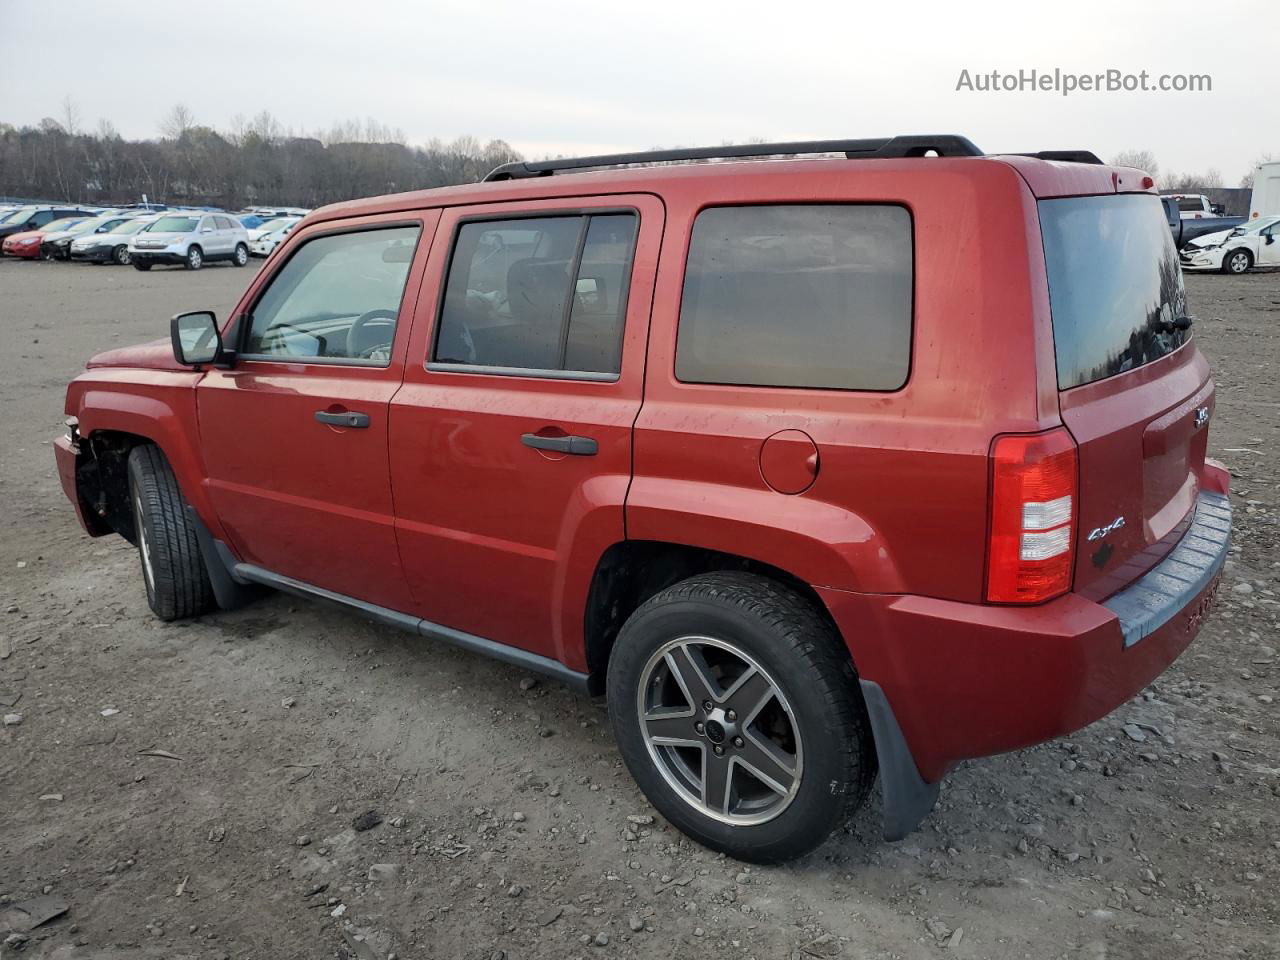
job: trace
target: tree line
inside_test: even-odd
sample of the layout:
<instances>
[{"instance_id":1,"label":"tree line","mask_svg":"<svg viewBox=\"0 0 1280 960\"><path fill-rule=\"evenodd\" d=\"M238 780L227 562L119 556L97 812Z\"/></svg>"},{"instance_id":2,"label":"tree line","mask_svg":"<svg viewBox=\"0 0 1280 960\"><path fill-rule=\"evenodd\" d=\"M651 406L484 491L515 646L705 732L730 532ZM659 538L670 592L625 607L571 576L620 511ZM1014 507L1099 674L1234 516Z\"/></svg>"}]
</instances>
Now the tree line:
<instances>
[{"instance_id":1,"label":"tree line","mask_svg":"<svg viewBox=\"0 0 1280 960\"><path fill-rule=\"evenodd\" d=\"M1159 163L1151 150L1126 150L1114 156L1111 161L1113 165L1134 167L1150 174L1156 181L1162 191L1168 193L1199 193L1206 189L1226 187L1225 179L1219 170L1211 168L1199 173L1182 173L1171 171L1161 172ZM1259 156L1253 167L1241 179L1239 186L1243 188L1252 188L1255 170L1258 165L1278 159L1275 154L1266 153Z\"/></svg>"},{"instance_id":2,"label":"tree line","mask_svg":"<svg viewBox=\"0 0 1280 960\"><path fill-rule=\"evenodd\" d=\"M178 104L162 121L158 139L126 140L105 120L91 131L82 128L74 105L67 101L62 119L46 118L34 126L17 127L0 121L0 196L105 205L138 202L145 195L150 201L178 205L209 205L232 209L253 205L313 207L353 198L476 181L500 164L523 158L501 139L483 143L470 136L447 142L433 140L421 146L407 146L403 133L372 121L348 122L308 135L288 131L266 111L250 120L238 118L225 130L199 124L186 108Z\"/></svg>"}]
</instances>

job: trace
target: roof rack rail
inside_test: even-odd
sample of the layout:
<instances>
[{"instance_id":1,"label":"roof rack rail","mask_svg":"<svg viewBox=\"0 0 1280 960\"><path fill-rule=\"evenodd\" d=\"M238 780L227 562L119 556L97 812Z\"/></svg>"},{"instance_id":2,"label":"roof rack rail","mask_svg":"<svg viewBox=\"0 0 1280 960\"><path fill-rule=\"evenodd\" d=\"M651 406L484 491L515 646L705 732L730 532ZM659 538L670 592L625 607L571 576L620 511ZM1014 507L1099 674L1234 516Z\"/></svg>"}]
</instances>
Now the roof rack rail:
<instances>
[{"instance_id":1,"label":"roof rack rail","mask_svg":"<svg viewBox=\"0 0 1280 960\"><path fill-rule=\"evenodd\" d=\"M519 161L498 166L484 178L484 182L551 176L557 173L578 172L595 168L703 160L763 158L815 154L843 154L850 159L923 157L930 153L946 157L979 157L984 153L964 136L946 135L909 135L890 138L763 143L715 147L685 148L529 162Z\"/></svg>"},{"instance_id":2,"label":"roof rack rail","mask_svg":"<svg viewBox=\"0 0 1280 960\"><path fill-rule=\"evenodd\" d=\"M1025 153L1016 153L1010 155L1034 158L1045 160L1071 162L1100 165L1104 163L1093 151L1081 150L1046 150L1037 152Z\"/></svg>"}]
</instances>

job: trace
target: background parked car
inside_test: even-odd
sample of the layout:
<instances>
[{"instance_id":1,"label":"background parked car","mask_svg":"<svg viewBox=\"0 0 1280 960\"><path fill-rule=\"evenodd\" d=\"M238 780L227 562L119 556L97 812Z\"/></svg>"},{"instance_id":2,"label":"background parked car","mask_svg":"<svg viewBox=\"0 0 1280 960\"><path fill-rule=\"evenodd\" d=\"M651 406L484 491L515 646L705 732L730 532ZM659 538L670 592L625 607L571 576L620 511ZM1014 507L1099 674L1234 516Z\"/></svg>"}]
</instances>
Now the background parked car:
<instances>
[{"instance_id":1,"label":"background parked car","mask_svg":"<svg viewBox=\"0 0 1280 960\"><path fill-rule=\"evenodd\" d=\"M156 263L180 264L189 269L200 269L206 262L225 260L243 267L249 260L249 240L247 230L230 214L209 214L172 212L161 216L129 241L128 251L135 269L148 270Z\"/></svg>"},{"instance_id":2,"label":"background parked car","mask_svg":"<svg viewBox=\"0 0 1280 960\"><path fill-rule=\"evenodd\" d=\"M64 228L61 221L57 221L44 231L40 252L41 258L67 260L69 256L71 243L78 237L105 233L129 219L127 215L109 211L99 216L72 223Z\"/></svg>"},{"instance_id":3,"label":"background parked car","mask_svg":"<svg viewBox=\"0 0 1280 960\"><path fill-rule=\"evenodd\" d=\"M126 218L113 228L105 232L96 232L74 238L71 243L69 253L71 260L128 265L131 261L128 245L131 238L158 218L159 214L144 214Z\"/></svg>"},{"instance_id":4,"label":"background parked car","mask_svg":"<svg viewBox=\"0 0 1280 960\"><path fill-rule=\"evenodd\" d=\"M0 250L4 256L32 259L41 258L47 234L61 232L64 227L72 227L83 221L75 219L67 219L52 222L44 227L12 234L4 238Z\"/></svg>"},{"instance_id":5,"label":"background parked car","mask_svg":"<svg viewBox=\"0 0 1280 960\"><path fill-rule=\"evenodd\" d=\"M287 218L271 222L274 226L265 232L261 231L250 231L251 240L250 247L251 256L266 258L282 242L301 220L301 218ZM254 236L255 232L259 235Z\"/></svg>"},{"instance_id":6,"label":"background parked car","mask_svg":"<svg viewBox=\"0 0 1280 960\"><path fill-rule=\"evenodd\" d=\"M1220 270L1226 273L1243 274L1255 266L1280 267L1280 215L1272 215L1253 220L1229 230L1205 235L1190 243L1180 251L1180 261L1184 270Z\"/></svg>"},{"instance_id":7,"label":"background parked car","mask_svg":"<svg viewBox=\"0 0 1280 960\"><path fill-rule=\"evenodd\" d=\"M255 241L286 226L298 223L301 217L288 216L267 219L257 227L249 230L250 241Z\"/></svg>"},{"instance_id":8,"label":"background parked car","mask_svg":"<svg viewBox=\"0 0 1280 960\"><path fill-rule=\"evenodd\" d=\"M54 221L73 217L82 218L96 215L98 211L75 207L66 207L43 205L28 205L11 212L0 224L0 238L18 233L41 229Z\"/></svg>"}]
</instances>

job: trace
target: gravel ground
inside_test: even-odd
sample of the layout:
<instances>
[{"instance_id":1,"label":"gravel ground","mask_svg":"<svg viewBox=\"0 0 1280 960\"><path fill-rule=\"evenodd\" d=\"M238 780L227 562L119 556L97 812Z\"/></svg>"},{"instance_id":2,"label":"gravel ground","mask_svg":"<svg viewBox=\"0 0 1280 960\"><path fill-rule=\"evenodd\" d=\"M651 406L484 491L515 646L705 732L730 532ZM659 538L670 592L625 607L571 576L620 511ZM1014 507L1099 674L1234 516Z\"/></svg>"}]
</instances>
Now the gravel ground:
<instances>
[{"instance_id":1,"label":"gravel ground","mask_svg":"<svg viewBox=\"0 0 1280 960\"><path fill-rule=\"evenodd\" d=\"M651 811L618 762L601 705L509 668L283 596L191 622L165 625L148 615L135 553L121 539L83 536L55 478L50 440L61 431L63 387L93 351L165 335L172 312L211 306L224 316L252 273L220 265L196 273L8 261L0 272L0 709L23 720L0 731L0 935L23 919L4 903L37 897L67 912L0 947L0 957L115 958L454 958L691 957L714 958L1212 958L1280 956L1280 715L1278 511L1280 274L1189 277L1197 334L1220 384L1210 450L1233 468L1237 532L1218 607L1190 651L1138 699L1071 739L965 765L948 779L938 808L919 832L895 846L877 840L878 800L814 855L784 868L748 868L692 845Z\"/></svg>"}]
</instances>

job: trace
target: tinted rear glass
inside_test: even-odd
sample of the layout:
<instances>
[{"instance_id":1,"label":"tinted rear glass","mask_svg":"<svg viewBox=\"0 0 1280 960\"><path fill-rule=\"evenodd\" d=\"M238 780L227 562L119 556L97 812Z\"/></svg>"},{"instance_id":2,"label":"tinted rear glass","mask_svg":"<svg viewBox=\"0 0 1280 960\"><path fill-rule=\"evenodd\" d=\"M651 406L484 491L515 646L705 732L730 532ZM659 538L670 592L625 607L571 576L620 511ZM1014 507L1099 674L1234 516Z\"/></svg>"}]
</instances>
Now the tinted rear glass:
<instances>
[{"instance_id":1,"label":"tinted rear glass","mask_svg":"<svg viewBox=\"0 0 1280 960\"><path fill-rule=\"evenodd\" d=\"M1185 293L1177 255L1159 198L1151 194L1050 199L1038 202L1047 268L1059 388L1066 389L1123 373L1159 359L1181 346L1189 335L1173 326L1173 321L1187 313Z\"/></svg>"},{"instance_id":2,"label":"tinted rear glass","mask_svg":"<svg viewBox=\"0 0 1280 960\"><path fill-rule=\"evenodd\" d=\"M679 324L675 374L684 382L883 391L899 389L907 380L910 358L913 270L911 215L902 207L882 205L774 205L709 208L698 215L691 238Z\"/></svg>"}]
</instances>

